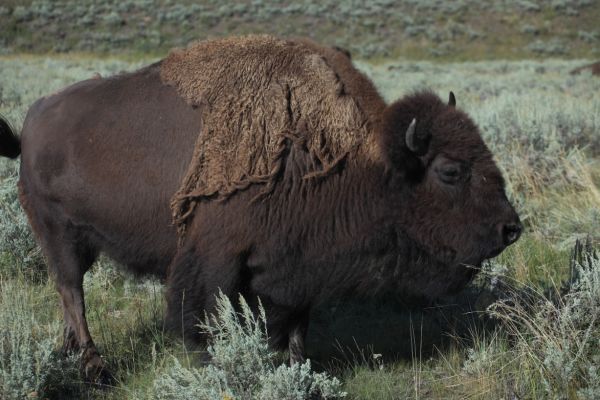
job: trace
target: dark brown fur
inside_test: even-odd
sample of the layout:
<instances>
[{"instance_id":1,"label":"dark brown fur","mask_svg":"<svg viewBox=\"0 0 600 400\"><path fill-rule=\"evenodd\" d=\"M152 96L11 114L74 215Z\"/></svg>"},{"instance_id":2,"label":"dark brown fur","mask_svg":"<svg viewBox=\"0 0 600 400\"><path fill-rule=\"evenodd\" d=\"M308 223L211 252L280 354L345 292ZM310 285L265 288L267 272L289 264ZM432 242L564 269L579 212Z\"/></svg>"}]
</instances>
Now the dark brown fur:
<instances>
[{"instance_id":1,"label":"dark brown fur","mask_svg":"<svg viewBox=\"0 0 600 400\"><path fill-rule=\"evenodd\" d=\"M342 53L309 44L335 72L334 77L343 89L337 93L355 102L368 118L366 137L324 175L310 175L324 166L301 140L284 140L280 169L267 196L253 202L264 190L264 184L252 184L221 201L200 197L184 240L178 248L176 229L171 223L169 201L186 175L202 124L202 109L184 101L174 88L161 82L159 63L130 74L81 82L35 103L28 112L21 137L20 199L43 249L62 298L65 320L65 350L84 349L83 365L89 378L96 379L104 368L86 325L82 284L84 274L101 251L139 273L168 274L168 322L176 330L183 328L187 336L196 336L197 317L214 310L214 296L219 289L231 297L241 292L252 303L259 296L267 311L270 336L274 345L290 348L292 361L301 360L310 307L327 298L344 294L369 295L388 289L430 298L458 290L471 279L482 260L496 255L519 236L518 217L504 195L503 180L476 128L468 116L428 92L413 94L387 107L369 80L356 70ZM20 146L8 125L0 124L0 155L15 157ZM407 148L406 131L412 119L416 119L416 137L422 151L416 153ZM508 241L507 227L514 228ZM323 109L323 121L330 115Z\"/></svg>"}]
</instances>

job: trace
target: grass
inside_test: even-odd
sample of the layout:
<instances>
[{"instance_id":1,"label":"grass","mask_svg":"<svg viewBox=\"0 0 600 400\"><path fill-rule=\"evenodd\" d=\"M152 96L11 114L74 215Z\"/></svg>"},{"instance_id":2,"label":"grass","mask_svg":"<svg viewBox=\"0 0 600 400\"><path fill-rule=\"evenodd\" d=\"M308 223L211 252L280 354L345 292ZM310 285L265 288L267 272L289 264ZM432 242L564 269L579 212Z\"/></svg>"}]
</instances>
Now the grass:
<instances>
[{"instance_id":1,"label":"grass","mask_svg":"<svg viewBox=\"0 0 600 400\"><path fill-rule=\"evenodd\" d=\"M452 346L443 349L437 348L430 357L422 357L419 341L412 341L413 353L411 360L398 362L388 365L382 362L376 365L349 363L339 373L345 373L346 390L356 399L448 398L456 399L515 398L548 398L593 399L599 397L600 375L598 371L598 337L600 333L600 298L597 293L599 274L599 258L589 258L576 266L579 276L565 296L549 295L565 289L553 286L545 293L523 282L516 282L504 275L503 299L492 304L487 313L501 321L494 329L479 329L475 324L465 336L452 335ZM417 326L412 337L421 337Z\"/></svg>"},{"instance_id":2,"label":"grass","mask_svg":"<svg viewBox=\"0 0 600 400\"><path fill-rule=\"evenodd\" d=\"M597 24L600 14L600 4L593 1L566 0L548 1L493 0L483 3L473 0L457 0L452 2L404 0L400 1L382 0L368 2L321 0L308 0L292 3L275 0L233 0L225 3L214 0L199 2L191 0L176 1L164 0L112 0L100 2L96 0L42 0L20 1L8 0L0 5L0 53L60 53L77 51L127 55L152 53L161 57L172 47L184 45L192 40L248 33L272 33L288 36L310 36L321 42L348 48L357 56L374 60L385 58L434 59L453 61L500 59L545 58L549 56L598 57L600 53L596 38L600 35Z\"/></svg>"},{"instance_id":3,"label":"grass","mask_svg":"<svg viewBox=\"0 0 600 400\"><path fill-rule=\"evenodd\" d=\"M522 238L488 266L487 272L462 294L423 309L406 305L400 297L377 299L367 303L329 303L313 313L307 348L316 370L326 370L341 380L349 399L461 398L595 398L595 371L586 363L600 356L585 349L578 361L575 375L555 375L557 360L573 361L572 352L564 350L564 343L582 343L587 328L597 335L598 325L582 325L580 320L565 320L562 325L550 315L566 315L563 310L576 310L572 303L573 293L548 307L543 297L530 295L556 292L571 275L571 249L576 240L589 236L594 245L600 245L600 80L585 74L571 77L567 71L590 60L494 61L459 63L438 63L389 59L357 63L371 77L388 101L427 85L445 97L451 89L457 95L458 107L465 109L479 125L507 179L509 196L516 204L527 228ZM86 277L85 287L91 333L116 377L115 387L105 391L85 385L74 370L75 364L52 353L52 377L32 384L28 394L58 398L125 399L140 398L178 362L184 369L198 368L196 355L185 350L180 341L163 330L164 289L159 282L137 279L119 271L110 261L102 259ZM3 233L0 237L0 281L17 289L25 318L35 318L36 328L25 329L33 343L46 343L46 348L57 349L60 336L56 324L62 319L57 294L44 273L29 273L39 269L39 259L18 254L29 254L30 232L18 230L22 211L11 206L15 199L15 164L4 160L0 164ZM137 68L153 59L150 55L142 60L97 57L87 54L51 56L0 56L0 110L17 128L21 126L28 106L39 97L99 72L108 75ZM490 303L522 298L530 303L505 303L505 308L497 308L495 320L487 310ZM536 17L558 18L562 10L540 10ZM545 329L543 336L527 327L527 318ZM12 307L9 298L3 298L0 310ZM565 358L547 358L539 349ZM562 328L567 342L557 342ZM505 319L519 311L522 318ZM563 343L560 347L542 347L554 343ZM596 308L586 306L590 317Z\"/></svg>"}]
</instances>

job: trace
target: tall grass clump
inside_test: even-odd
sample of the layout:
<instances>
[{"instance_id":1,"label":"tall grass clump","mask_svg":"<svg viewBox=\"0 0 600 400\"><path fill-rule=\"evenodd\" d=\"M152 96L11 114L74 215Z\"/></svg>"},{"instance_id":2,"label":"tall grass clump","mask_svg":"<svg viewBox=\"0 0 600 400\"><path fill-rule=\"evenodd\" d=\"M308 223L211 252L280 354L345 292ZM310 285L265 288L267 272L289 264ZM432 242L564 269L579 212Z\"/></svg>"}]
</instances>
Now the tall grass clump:
<instances>
[{"instance_id":1,"label":"tall grass clump","mask_svg":"<svg viewBox=\"0 0 600 400\"><path fill-rule=\"evenodd\" d=\"M0 184L0 225L3 229L0 229L0 270L5 276L19 274L29 277L33 277L37 276L45 270L43 257L39 247L36 242L26 217L19 203L17 192L17 182L18 178L13 174L4 179Z\"/></svg>"},{"instance_id":2,"label":"tall grass clump","mask_svg":"<svg viewBox=\"0 0 600 400\"><path fill-rule=\"evenodd\" d=\"M566 287L556 290L550 294L531 291L512 296L507 300L497 302L490 309L492 315L499 318L514 344L515 358L521 360L521 366L530 376L530 382L540 382L540 388L530 387L531 395L555 398L570 398L593 399L600 398L600 260L596 252L591 249L591 243L584 250L578 241L575 249L580 255L574 258L572 278Z\"/></svg>"},{"instance_id":3,"label":"tall grass clump","mask_svg":"<svg viewBox=\"0 0 600 400\"><path fill-rule=\"evenodd\" d=\"M19 399L44 396L53 374L56 370L57 361L52 352L55 346L54 339L58 334L58 324L46 325L40 324L34 315L33 307L26 288L16 280L0 280L0 397L4 400Z\"/></svg>"},{"instance_id":4,"label":"tall grass clump","mask_svg":"<svg viewBox=\"0 0 600 400\"><path fill-rule=\"evenodd\" d=\"M269 350L266 326L266 317L264 309L260 305L257 317L241 295L238 312L229 299L221 293L218 297L217 314L206 318L198 327L207 335L209 345L207 350L212 362L204 368L186 367L177 360L159 377L154 382L152 397L158 399L169 399L176 400L193 398L211 400L235 399L290 400L317 399L335 399L345 397L345 393L341 392L341 383L335 378L331 378L325 373L316 373L311 370L310 361L292 366L276 365L276 354Z\"/></svg>"}]
</instances>

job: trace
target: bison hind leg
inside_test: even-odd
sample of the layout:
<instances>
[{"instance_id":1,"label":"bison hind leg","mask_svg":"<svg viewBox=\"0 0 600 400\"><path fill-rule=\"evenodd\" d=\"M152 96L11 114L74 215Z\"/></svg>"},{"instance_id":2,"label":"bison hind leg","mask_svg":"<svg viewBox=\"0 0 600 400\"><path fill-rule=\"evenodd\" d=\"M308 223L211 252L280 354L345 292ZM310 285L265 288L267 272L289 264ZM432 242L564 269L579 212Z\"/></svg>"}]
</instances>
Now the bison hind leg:
<instances>
[{"instance_id":1,"label":"bison hind leg","mask_svg":"<svg viewBox=\"0 0 600 400\"><path fill-rule=\"evenodd\" d=\"M38 207L34 210L25 203L26 212L46 258L50 274L60 295L64 321L63 353L81 353L81 367L85 379L92 382L103 384L112 383L112 376L107 370L105 364L98 351L90 334L86 318L83 284L84 275L92 265L98 256L98 251L91 243L88 237L88 232L75 226L66 218L61 218L61 213Z\"/></svg>"}]
</instances>

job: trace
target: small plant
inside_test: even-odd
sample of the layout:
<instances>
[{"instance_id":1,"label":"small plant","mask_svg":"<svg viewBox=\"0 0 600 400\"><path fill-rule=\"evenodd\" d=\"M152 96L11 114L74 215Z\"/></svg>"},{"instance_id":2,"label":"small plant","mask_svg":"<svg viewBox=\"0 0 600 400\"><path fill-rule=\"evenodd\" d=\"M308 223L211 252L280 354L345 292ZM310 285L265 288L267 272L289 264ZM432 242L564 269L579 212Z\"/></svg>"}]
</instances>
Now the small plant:
<instances>
[{"instance_id":1,"label":"small plant","mask_svg":"<svg viewBox=\"0 0 600 400\"><path fill-rule=\"evenodd\" d=\"M34 276L45 270L44 265L44 261L40 249L36 243L26 217L19 203L17 193L17 178L14 174L0 182L0 227L0 255L3 259L2 266L2 272L8 272L12 274L21 273L30 277Z\"/></svg>"},{"instance_id":2,"label":"small plant","mask_svg":"<svg viewBox=\"0 0 600 400\"><path fill-rule=\"evenodd\" d=\"M580 251L574 262L573 275L568 286L550 296L534 291L528 296L511 296L510 300L495 303L491 308L491 314L502 321L508 333L514 338L517 357L528 361L527 364L532 367L531 373L537 377L547 395L554 398L569 398L576 394L581 398L594 399L600 395L600 328L600 260L589 244L586 251ZM578 241L576 248L582 248Z\"/></svg>"},{"instance_id":3,"label":"small plant","mask_svg":"<svg viewBox=\"0 0 600 400\"><path fill-rule=\"evenodd\" d=\"M44 326L40 325L34 316L33 309L26 288L15 280L0 281L0 398L5 400L20 399L31 397L42 397L47 388L58 361L53 354L54 340L58 333L58 325L51 325L47 331L43 330Z\"/></svg>"},{"instance_id":4,"label":"small plant","mask_svg":"<svg viewBox=\"0 0 600 400\"><path fill-rule=\"evenodd\" d=\"M341 383L335 378L331 378L325 373L316 373L311 370L310 361L292 366L282 365L276 366L275 362L276 354L268 349L265 311L260 304L257 317L241 295L239 313L224 294L220 293L218 297L217 314L209 316L199 327L207 335L209 344L207 351L211 358L211 364L201 369L183 366L176 358L166 373L154 381L153 398L178 400L193 398L211 400L236 399L289 400L320 399L335 399L345 397L345 393L341 391Z\"/></svg>"},{"instance_id":5,"label":"small plant","mask_svg":"<svg viewBox=\"0 0 600 400\"><path fill-rule=\"evenodd\" d=\"M535 53L550 55L561 55L568 54L569 50L567 44L563 41L554 37L553 39L546 41L541 40L537 40L531 43L527 47L527 49Z\"/></svg>"}]
</instances>

